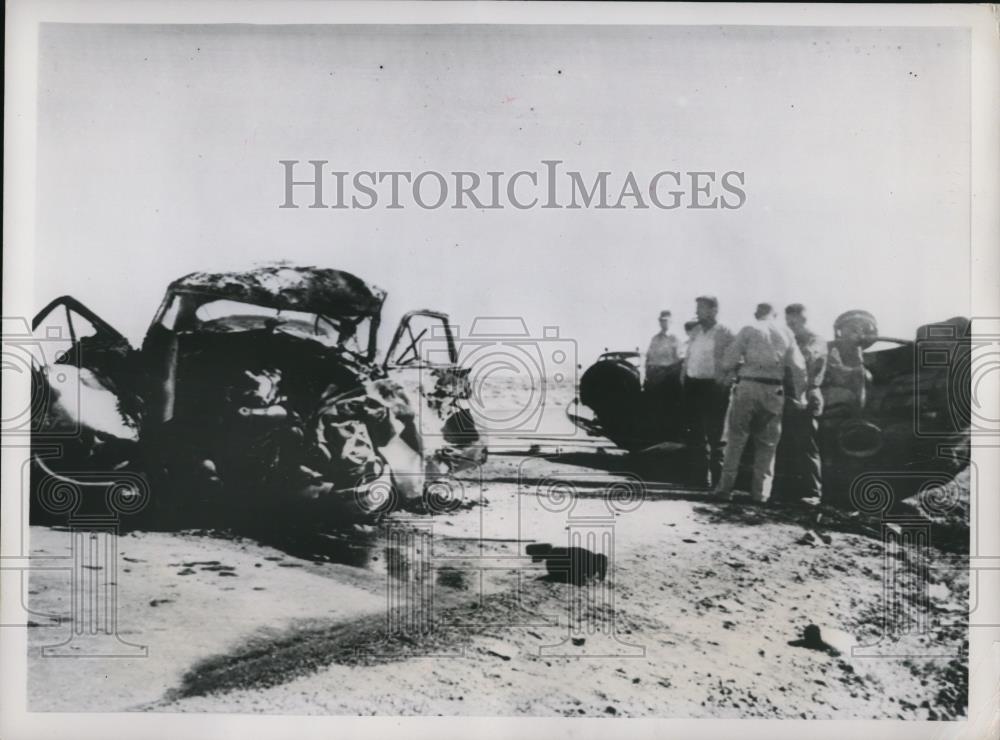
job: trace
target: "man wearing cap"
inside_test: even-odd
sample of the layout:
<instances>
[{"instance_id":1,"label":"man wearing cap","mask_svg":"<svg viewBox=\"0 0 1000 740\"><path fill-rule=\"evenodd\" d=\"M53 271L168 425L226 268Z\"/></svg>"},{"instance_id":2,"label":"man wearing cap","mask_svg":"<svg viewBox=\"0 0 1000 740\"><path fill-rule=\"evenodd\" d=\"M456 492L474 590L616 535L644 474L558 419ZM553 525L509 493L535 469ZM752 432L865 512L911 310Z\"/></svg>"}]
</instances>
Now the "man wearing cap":
<instances>
[{"instance_id":1,"label":"man wearing cap","mask_svg":"<svg viewBox=\"0 0 1000 740\"><path fill-rule=\"evenodd\" d=\"M677 337L669 332L671 314L670 310L662 310L659 315L660 331L652 337L645 357L645 380L647 388L652 388L660 384L668 375L667 369L676 364L681 358L680 346Z\"/></svg>"},{"instance_id":2,"label":"man wearing cap","mask_svg":"<svg viewBox=\"0 0 1000 740\"><path fill-rule=\"evenodd\" d=\"M824 400L821 389L825 379L827 360L827 343L808 328L807 309L802 303L792 303L785 308L785 321L793 336L806 364L806 394L798 397L786 384L786 397L782 422L782 432L776 455L776 481L780 487L774 494L788 501L804 498L820 500L822 493L822 474L818 435L818 417L823 414Z\"/></svg>"},{"instance_id":3,"label":"man wearing cap","mask_svg":"<svg viewBox=\"0 0 1000 740\"><path fill-rule=\"evenodd\" d=\"M876 341L878 334L876 319L871 313L861 310L853 310L841 314L834 322L835 339L829 345L825 393L826 405L833 414L840 415L852 413L864 407L866 403L866 388L873 378L864 363L864 350Z\"/></svg>"},{"instance_id":4,"label":"man wearing cap","mask_svg":"<svg viewBox=\"0 0 1000 740\"><path fill-rule=\"evenodd\" d=\"M696 315L698 323L690 332L686 355L683 381L685 402L696 458L693 462L693 484L712 486L717 484L721 474L724 444L722 438L729 391L729 374L723 370L723 357L733 338L731 331L717 321L718 301L714 296L701 296L696 299Z\"/></svg>"},{"instance_id":5,"label":"man wearing cap","mask_svg":"<svg viewBox=\"0 0 1000 740\"><path fill-rule=\"evenodd\" d=\"M738 371L737 383L733 391L725 426L726 447L722 474L715 492L718 499L730 500L734 489L741 459L747 441L752 437L754 444L753 473L751 483L751 497L755 502L765 503L770 497L775 460L776 447L781 436L782 415L785 396L783 386L787 370L796 397L805 391L806 372L804 359L793 337L787 329L776 324L774 310L770 304L760 303L755 312L756 322L742 328L728 348L722 361L723 370L729 372Z\"/></svg>"}]
</instances>

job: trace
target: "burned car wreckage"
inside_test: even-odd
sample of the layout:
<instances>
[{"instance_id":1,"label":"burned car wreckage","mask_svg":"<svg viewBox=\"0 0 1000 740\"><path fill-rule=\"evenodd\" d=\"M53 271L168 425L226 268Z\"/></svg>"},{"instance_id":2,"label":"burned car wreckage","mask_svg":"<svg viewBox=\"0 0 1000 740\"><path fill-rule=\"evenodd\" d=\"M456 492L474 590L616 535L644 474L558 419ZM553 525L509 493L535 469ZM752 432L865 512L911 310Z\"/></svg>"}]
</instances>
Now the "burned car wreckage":
<instances>
[{"instance_id":1,"label":"burned car wreckage","mask_svg":"<svg viewBox=\"0 0 1000 740\"><path fill-rule=\"evenodd\" d=\"M828 366L822 389L826 404L818 423L825 502L853 506L852 486L866 475L883 474L891 477L899 495L911 495L946 480L968 464L971 414L971 321L960 316L918 328L915 341L879 336L875 317L865 311L849 311L837 319L828 349L845 360L838 368ZM661 382L651 387L642 383L639 352L605 352L580 376L578 396L566 410L572 422L592 436L603 436L641 459L644 453L674 454L676 463L666 467L682 476L693 452L683 399L683 359L668 368ZM775 490L794 488L795 480L783 480L780 463L775 475ZM753 453L751 440L744 454L742 467L745 484Z\"/></svg>"},{"instance_id":2,"label":"burned car wreckage","mask_svg":"<svg viewBox=\"0 0 1000 740\"><path fill-rule=\"evenodd\" d=\"M399 505L454 504L451 474L483 463L487 445L471 414L469 370L459 366L453 331L445 314L424 310L405 313L384 356L378 357L378 334L385 292L344 271L281 264L243 272L190 274L171 283L139 349L78 300L65 295L52 301L33 318L33 334L44 348L32 368L32 520L45 521L65 513L66 486L144 493L152 520L194 521L203 513L288 515L323 525L370 519ZM874 316L855 310L837 320L829 347L845 360L838 372L829 367L823 387L825 405L819 424L825 500L849 503L853 482L872 471L894 474L915 492L969 464L971 323L960 317L919 328L913 341L881 337ZM671 457L657 469L684 477L694 448L684 406L682 361L672 366L655 386L643 385L638 352L606 352L579 377L578 397L568 409L571 420L591 436L603 436L641 460L654 449ZM779 464L775 490L795 483L781 480Z\"/></svg>"},{"instance_id":3,"label":"burned car wreckage","mask_svg":"<svg viewBox=\"0 0 1000 740\"><path fill-rule=\"evenodd\" d=\"M232 273L193 273L171 283L139 349L86 307L67 295L50 302L33 320L34 335L62 344L33 368L33 397L38 411L32 431L34 518L53 510L40 483L53 480L79 485L112 485L130 470L148 483L150 510L160 517L213 509L304 515L318 522L369 518L404 502L425 501L429 484L483 461L487 448L470 415L467 371L457 366L454 339L445 314L418 310L405 314L382 361L377 361L377 333L386 292L348 273L332 269L279 265ZM432 358L421 348L433 344Z\"/></svg>"}]
</instances>

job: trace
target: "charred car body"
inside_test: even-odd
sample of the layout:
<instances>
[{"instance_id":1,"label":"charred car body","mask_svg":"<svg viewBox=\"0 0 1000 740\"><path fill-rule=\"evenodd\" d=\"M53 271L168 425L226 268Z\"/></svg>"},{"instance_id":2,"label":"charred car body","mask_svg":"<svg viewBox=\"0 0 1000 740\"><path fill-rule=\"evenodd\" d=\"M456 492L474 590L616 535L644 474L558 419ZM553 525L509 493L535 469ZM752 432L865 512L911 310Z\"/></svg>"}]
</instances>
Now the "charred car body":
<instances>
[{"instance_id":1,"label":"charred car body","mask_svg":"<svg viewBox=\"0 0 1000 740\"><path fill-rule=\"evenodd\" d=\"M124 471L137 471L149 481L154 507L163 516L201 507L279 511L332 520L371 516L403 501L421 499L429 482L483 461L487 448L469 413L467 371L457 366L452 332L444 313L417 310L404 315L383 361L377 362L377 334L385 292L344 271L279 265L238 273L193 273L171 283L139 350L90 310L68 295L50 302L33 320L34 335L63 345L34 367L33 478L63 480L81 485L112 485ZM52 508L43 499L31 512L41 514ZM433 363L421 347L434 343Z\"/></svg>"},{"instance_id":2,"label":"charred car body","mask_svg":"<svg viewBox=\"0 0 1000 740\"><path fill-rule=\"evenodd\" d=\"M835 325L835 339L828 344L854 366L827 373L823 391L826 401L819 428L823 465L824 498L833 503L850 503L852 485L864 472L879 471L894 476L903 488L901 495L912 494L967 466L970 428L971 321L958 317L918 328L914 341L879 336L875 318L866 312L854 311L843 314ZM691 451L688 425L683 402L683 361L673 364L655 387L643 387L638 352L606 352L581 375L578 396L568 416L590 435L607 437L618 446L633 453L656 450L678 454L681 469L687 462L683 453ZM743 457L747 469L752 455L752 441ZM776 490L789 482L775 478ZM589 410L588 416L580 413L579 405Z\"/></svg>"}]
</instances>

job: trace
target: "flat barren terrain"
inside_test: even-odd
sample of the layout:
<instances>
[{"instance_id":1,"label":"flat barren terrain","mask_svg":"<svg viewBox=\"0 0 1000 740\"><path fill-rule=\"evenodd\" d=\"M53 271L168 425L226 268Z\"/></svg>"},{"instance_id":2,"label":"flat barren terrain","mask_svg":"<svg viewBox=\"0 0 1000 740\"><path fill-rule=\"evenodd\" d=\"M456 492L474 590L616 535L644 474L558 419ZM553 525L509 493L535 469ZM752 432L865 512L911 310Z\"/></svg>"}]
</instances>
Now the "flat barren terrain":
<instances>
[{"instance_id":1,"label":"flat barren terrain","mask_svg":"<svg viewBox=\"0 0 1000 740\"><path fill-rule=\"evenodd\" d=\"M294 532L268 539L222 530L124 532L117 540L118 556L111 567L117 588L118 657L42 658L42 647L66 643L59 651L93 654L97 637L69 634L71 532L33 526L30 546L53 570L32 570L26 601L31 608L29 701L33 711L167 711L350 714L403 714L944 719L965 716L968 583L960 541L895 548L880 522L821 508L766 508L709 502L704 492L648 483L642 502L621 499L610 508L603 492L631 480L618 453L583 444L576 450L497 451L481 472L463 478L463 505L433 514L397 512L379 525L337 533ZM529 544L577 545L609 554L607 576L578 583L524 554ZM90 604L97 574L74 595ZM144 658L126 643L147 647Z\"/></svg>"}]
</instances>

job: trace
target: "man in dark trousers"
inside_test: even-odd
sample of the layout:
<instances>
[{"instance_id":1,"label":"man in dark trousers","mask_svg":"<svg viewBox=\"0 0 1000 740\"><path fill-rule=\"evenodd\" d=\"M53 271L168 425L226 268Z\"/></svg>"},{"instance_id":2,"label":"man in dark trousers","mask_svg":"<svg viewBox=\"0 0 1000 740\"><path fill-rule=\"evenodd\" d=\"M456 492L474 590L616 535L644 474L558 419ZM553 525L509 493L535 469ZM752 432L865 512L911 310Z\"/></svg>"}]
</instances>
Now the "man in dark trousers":
<instances>
[{"instance_id":1,"label":"man in dark trousers","mask_svg":"<svg viewBox=\"0 0 1000 740\"><path fill-rule=\"evenodd\" d=\"M818 417L823 413L824 399L821 390L827 368L827 343L808 328L807 309L802 303L792 303L785 308L785 320L805 361L807 376L805 395L796 396L790 392L786 394L782 425L783 432L777 449L775 499L781 501L812 500L818 502L822 495L822 472L818 433Z\"/></svg>"},{"instance_id":2,"label":"man in dark trousers","mask_svg":"<svg viewBox=\"0 0 1000 740\"><path fill-rule=\"evenodd\" d=\"M692 484L712 488L719 482L724 454L723 430L728 401L731 377L723 369L723 357L734 335L728 328L717 322L718 302L714 296L701 296L696 299L696 316L699 323L691 331L686 354L683 383L685 404L692 436L691 441L695 451L692 463Z\"/></svg>"}]
</instances>

